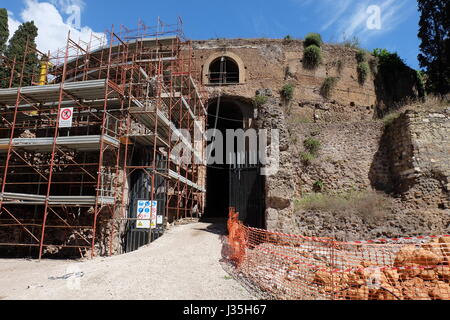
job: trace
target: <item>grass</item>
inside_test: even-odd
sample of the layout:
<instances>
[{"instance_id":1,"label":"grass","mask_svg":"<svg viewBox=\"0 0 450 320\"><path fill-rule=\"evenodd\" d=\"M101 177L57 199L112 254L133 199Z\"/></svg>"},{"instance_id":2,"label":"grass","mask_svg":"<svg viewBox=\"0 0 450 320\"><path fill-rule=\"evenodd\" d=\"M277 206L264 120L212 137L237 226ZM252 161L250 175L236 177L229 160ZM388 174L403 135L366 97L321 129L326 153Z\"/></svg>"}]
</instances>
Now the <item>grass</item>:
<instances>
[{"instance_id":1,"label":"grass","mask_svg":"<svg viewBox=\"0 0 450 320\"><path fill-rule=\"evenodd\" d=\"M383 194L372 191L357 192L353 191L348 193L334 195L319 193L315 193L307 194L300 199L295 200L295 210L320 211L327 211L339 214L348 214L355 213L365 220L374 219L382 219L391 210L392 206L391 200Z\"/></svg>"}]
</instances>

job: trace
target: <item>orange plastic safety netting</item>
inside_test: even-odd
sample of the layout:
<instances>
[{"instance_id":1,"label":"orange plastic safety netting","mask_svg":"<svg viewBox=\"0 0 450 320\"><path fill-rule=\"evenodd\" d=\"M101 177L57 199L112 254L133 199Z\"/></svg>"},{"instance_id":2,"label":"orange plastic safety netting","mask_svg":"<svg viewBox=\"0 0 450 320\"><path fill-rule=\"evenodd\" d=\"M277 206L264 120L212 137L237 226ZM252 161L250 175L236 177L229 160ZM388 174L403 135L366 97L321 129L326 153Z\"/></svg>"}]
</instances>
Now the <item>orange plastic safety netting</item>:
<instances>
[{"instance_id":1,"label":"orange plastic safety netting","mask_svg":"<svg viewBox=\"0 0 450 320\"><path fill-rule=\"evenodd\" d=\"M348 300L450 300L450 236L404 238L400 239L383 239L371 241L347 242L339 242L329 238L318 238L279 233L246 227L238 221L238 214L232 209L228 223L229 234L227 258L233 263L240 276L271 298L285 300L317 299Z\"/></svg>"}]
</instances>

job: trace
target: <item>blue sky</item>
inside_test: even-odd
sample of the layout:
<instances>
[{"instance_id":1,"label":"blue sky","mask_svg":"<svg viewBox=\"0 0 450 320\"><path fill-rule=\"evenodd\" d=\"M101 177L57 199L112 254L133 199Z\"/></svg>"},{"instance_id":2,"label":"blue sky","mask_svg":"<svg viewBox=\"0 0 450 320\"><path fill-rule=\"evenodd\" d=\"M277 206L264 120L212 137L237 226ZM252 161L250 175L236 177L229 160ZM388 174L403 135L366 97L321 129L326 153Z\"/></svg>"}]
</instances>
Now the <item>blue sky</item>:
<instances>
[{"instance_id":1,"label":"blue sky","mask_svg":"<svg viewBox=\"0 0 450 320\"><path fill-rule=\"evenodd\" d=\"M259 37L282 38L288 34L302 39L308 32L320 32L325 42L339 42L346 38L358 37L362 47L367 49L382 48L397 52L412 68L418 68L417 56L420 42L417 37L419 16L416 0L280 0L276 1L256 0L127 0L2 0L1 6L7 8L10 13L10 29L14 30L20 22L34 19L40 30L38 46L45 50L51 50L64 46L64 40L68 30L81 38L86 38L91 31L100 33L110 28L112 24L117 26L121 24L131 27L136 26L138 19L142 19L147 25L154 25L158 16L165 22L175 22L178 15L183 18L185 35L191 39L232 38L254 38ZM366 10L372 6L379 8L381 26L375 29L367 27L367 20L374 16ZM80 24L75 26L73 18L74 6L80 8Z\"/></svg>"}]
</instances>

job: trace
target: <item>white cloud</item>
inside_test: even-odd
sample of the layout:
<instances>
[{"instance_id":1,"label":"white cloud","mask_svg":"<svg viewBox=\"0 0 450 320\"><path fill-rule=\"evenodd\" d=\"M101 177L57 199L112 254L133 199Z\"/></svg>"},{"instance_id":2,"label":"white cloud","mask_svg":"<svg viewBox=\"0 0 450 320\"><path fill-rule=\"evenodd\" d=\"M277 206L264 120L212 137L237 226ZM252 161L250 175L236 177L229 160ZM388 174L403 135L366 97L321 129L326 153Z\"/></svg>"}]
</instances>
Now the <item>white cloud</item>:
<instances>
[{"instance_id":1,"label":"white cloud","mask_svg":"<svg viewBox=\"0 0 450 320\"><path fill-rule=\"evenodd\" d=\"M333 30L335 34L341 41L345 38L349 39L356 35L363 43L368 41L371 37L380 35L394 29L401 23L405 21L415 10L415 6L411 6L411 0L290 0L301 8L308 7L308 10L313 10L322 23L321 31L326 31ZM367 21L369 17L367 10L370 5L380 6L381 11L381 20L382 28L379 30L367 28Z\"/></svg>"},{"instance_id":2,"label":"white cloud","mask_svg":"<svg viewBox=\"0 0 450 320\"><path fill-rule=\"evenodd\" d=\"M84 9L85 5L85 4L84 0L50 0L50 4L51 3L57 7L61 8L65 13L71 6L77 6L81 9Z\"/></svg>"},{"instance_id":3,"label":"white cloud","mask_svg":"<svg viewBox=\"0 0 450 320\"><path fill-rule=\"evenodd\" d=\"M352 0L343 0L341 1L331 1L333 2L328 1L325 3L327 7L328 11L333 13L332 16L327 18L328 21L322 26L321 30L324 31L331 27L333 25L345 14L352 2ZM321 7L321 12L326 12L324 6Z\"/></svg>"},{"instance_id":4,"label":"white cloud","mask_svg":"<svg viewBox=\"0 0 450 320\"><path fill-rule=\"evenodd\" d=\"M21 23L17 20L15 18L13 13L9 11L8 12L8 22L9 34L9 38L11 38L14 33L18 28Z\"/></svg>"},{"instance_id":5,"label":"white cloud","mask_svg":"<svg viewBox=\"0 0 450 320\"><path fill-rule=\"evenodd\" d=\"M379 35L392 30L407 19L414 11L414 7L409 5L409 0L342 0L338 1L322 0L315 3L316 7L324 16L325 22L320 30L324 31L332 28L340 40L348 39L356 36L362 43L367 42L369 38ZM366 10L373 5L380 7L381 11L381 20L382 28L378 30L367 28L367 21L370 15ZM311 4L310 0L303 3ZM332 13L330 16L325 13Z\"/></svg>"},{"instance_id":6,"label":"white cloud","mask_svg":"<svg viewBox=\"0 0 450 320\"><path fill-rule=\"evenodd\" d=\"M19 14L22 22L33 21L38 28L38 36L36 40L38 49L43 52L54 51L65 46L67 42L67 37L70 30L70 38L76 41L82 40L87 43L91 38L91 33L98 37L103 37L104 33L97 33L87 26L76 28L70 18L64 20L62 13L69 14L70 6L79 6L80 10L84 7L84 2L80 0L49 0L52 2L41 2L38 0L25 0L25 9ZM17 20L13 19L11 14L10 19L10 32L16 29L21 22Z\"/></svg>"}]
</instances>

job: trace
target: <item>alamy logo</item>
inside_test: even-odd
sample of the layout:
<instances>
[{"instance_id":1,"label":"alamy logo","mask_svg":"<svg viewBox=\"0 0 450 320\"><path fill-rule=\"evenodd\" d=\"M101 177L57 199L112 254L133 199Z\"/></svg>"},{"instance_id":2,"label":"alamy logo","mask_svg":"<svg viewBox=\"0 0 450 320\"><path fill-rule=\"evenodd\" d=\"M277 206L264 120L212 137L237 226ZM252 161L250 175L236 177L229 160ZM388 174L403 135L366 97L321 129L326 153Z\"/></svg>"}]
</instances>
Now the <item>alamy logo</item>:
<instances>
[{"instance_id":1,"label":"alamy logo","mask_svg":"<svg viewBox=\"0 0 450 320\"><path fill-rule=\"evenodd\" d=\"M366 25L369 30L379 30L382 28L381 13L381 8L376 5L372 5L367 8L366 12L369 16L367 20Z\"/></svg>"},{"instance_id":2,"label":"alamy logo","mask_svg":"<svg viewBox=\"0 0 450 320\"><path fill-rule=\"evenodd\" d=\"M279 136L279 129L273 129L269 130L263 129L259 130L251 129L244 130L240 129L235 130L229 129L224 132L214 129L210 129L206 131L205 136L202 136L202 132L196 128L201 128L200 121L195 127L194 136L193 140L188 129L179 129L180 134L172 135L172 142L177 143L172 151L172 160L179 164L205 164L209 166L219 165L242 166L261 166L261 174L267 176L275 175L279 170L280 157ZM202 153L199 151L204 137L207 141L206 150Z\"/></svg>"},{"instance_id":3,"label":"alamy logo","mask_svg":"<svg viewBox=\"0 0 450 320\"><path fill-rule=\"evenodd\" d=\"M81 12L84 5L83 0L52 0L51 2L61 11L68 16L66 20L66 24L75 29L81 30Z\"/></svg>"}]
</instances>

